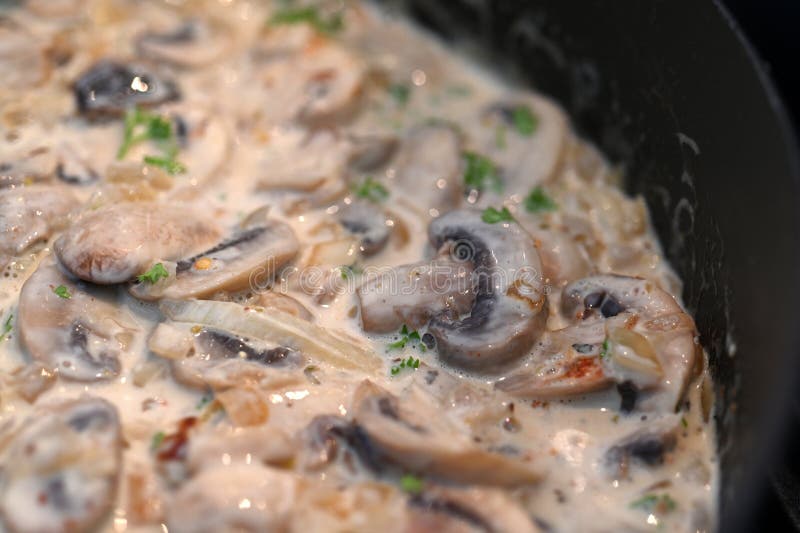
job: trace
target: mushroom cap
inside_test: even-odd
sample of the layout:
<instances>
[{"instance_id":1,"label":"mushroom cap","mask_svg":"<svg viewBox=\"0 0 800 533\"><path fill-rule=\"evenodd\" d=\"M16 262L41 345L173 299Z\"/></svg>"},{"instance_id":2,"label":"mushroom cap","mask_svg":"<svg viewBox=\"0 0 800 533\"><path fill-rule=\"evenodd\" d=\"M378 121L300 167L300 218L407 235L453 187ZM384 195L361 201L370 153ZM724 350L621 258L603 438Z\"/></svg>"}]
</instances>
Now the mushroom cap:
<instances>
[{"instance_id":1,"label":"mushroom cap","mask_svg":"<svg viewBox=\"0 0 800 533\"><path fill-rule=\"evenodd\" d=\"M109 511L115 499L121 463L121 434L117 409L107 400L86 396L76 400L41 407L21 425L11 441L0 453L3 470L3 482L0 486L0 514L11 531L83 531L94 530Z\"/></svg>"},{"instance_id":2,"label":"mushroom cap","mask_svg":"<svg viewBox=\"0 0 800 533\"><path fill-rule=\"evenodd\" d=\"M429 239L434 248L440 249L447 244L452 261L472 261L474 268L473 277L476 297L469 315L464 318L441 315L432 320L428 331L436 338L438 354L449 362L462 367L488 369L493 365L504 363L519 357L528 351L544 329L547 317L547 303L540 259L531 237L515 221L490 224L482 220L480 211L464 209L449 212L429 224Z\"/></svg>"},{"instance_id":3,"label":"mushroom cap","mask_svg":"<svg viewBox=\"0 0 800 533\"><path fill-rule=\"evenodd\" d=\"M135 327L132 318L126 315L116 306L89 292L85 284L75 281L64 275L52 257L47 257L21 288L17 324L19 329L21 342L33 359L53 371L66 378L81 381L92 381L110 379L118 375L122 368L120 358L134 333ZM54 292L55 287L65 286L68 297L61 297Z\"/></svg>"},{"instance_id":4,"label":"mushroom cap","mask_svg":"<svg viewBox=\"0 0 800 533\"><path fill-rule=\"evenodd\" d=\"M176 299L203 298L222 291L236 291L247 288L256 274L260 281L271 280L275 273L298 253L299 244L291 227L283 222L267 219L265 210L261 215L251 219L246 225L237 229L226 239L195 256L182 259L177 263L174 279L167 279L165 285L142 282L131 286L131 294L146 301L164 298Z\"/></svg>"},{"instance_id":5,"label":"mushroom cap","mask_svg":"<svg viewBox=\"0 0 800 533\"><path fill-rule=\"evenodd\" d=\"M75 277L98 284L113 284L127 281L149 269L155 262L163 260L173 261L192 256L218 242L222 231L207 216L196 210L170 205L142 202L116 204L85 214L55 241L54 249L63 266Z\"/></svg>"},{"instance_id":6,"label":"mushroom cap","mask_svg":"<svg viewBox=\"0 0 800 533\"><path fill-rule=\"evenodd\" d=\"M134 64L126 64L112 60L105 59L96 63L76 80L73 87L78 113L91 118L110 116L121 116L128 108L136 106L153 106L180 98L180 92L174 81L160 76L144 65Z\"/></svg>"}]
</instances>

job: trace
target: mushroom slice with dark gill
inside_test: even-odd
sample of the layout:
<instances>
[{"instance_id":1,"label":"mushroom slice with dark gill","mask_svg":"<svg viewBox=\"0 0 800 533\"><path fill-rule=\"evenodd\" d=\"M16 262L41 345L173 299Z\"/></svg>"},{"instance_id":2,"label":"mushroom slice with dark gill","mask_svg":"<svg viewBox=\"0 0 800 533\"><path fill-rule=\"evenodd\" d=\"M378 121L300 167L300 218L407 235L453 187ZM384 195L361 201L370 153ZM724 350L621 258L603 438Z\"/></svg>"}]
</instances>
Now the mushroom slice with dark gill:
<instances>
[{"instance_id":1,"label":"mushroom slice with dark gill","mask_svg":"<svg viewBox=\"0 0 800 533\"><path fill-rule=\"evenodd\" d=\"M129 108L136 106L148 107L175 100L181 96L177 86L172 80L162 77L143 65L125 64L111 60L101 60L80 76L75 82L73 87L78 112L89 118L112 116L120 116Z\"/></svg>"},{"instance_id":2,"label":"mushroom slice with dark gill","mask_svg":"<svg viewBox=\"0 0 800 533\"><path fill-rule=\"evenodd\" d=\"M32 185L23 187L0 190L0 269L4 266L9 258L23 253L34 244L49 239L52 234L66 226L70 212L78 206L78 199L65 187L50 185Z\"/></svg>"},{"instance_id":3,"label":"mushroom slice with dark gill","mask_svg":"<svg viewBox=\"0 0 800 533\"><path fill-rule=\"evenodd\" d=\"M573 324L564 329L547 333L533 351L530 362L497 382L495 387L517 396L536 398L547 398L572 396L606 388L617 382L622 399L622 411L630 411L635 407L670 411L676 409L684 395L697 359L701 354L693 321L670 295L648 280L614 275L600 275L582 279L569 284L563 290L561 311Z\"/></svg>"},{"instance_id":4,"label":"mushroom slice with dark gill","mask_svg":"<svg viewBox=\"0 0 800 533\"><path fill-rule=\"evenodd\" d=\"M0 514L10 531L95 531L114 503L121 466L121 430L116 408L106 400L85 396L80 399L42 407L20 425L10 441L0 452L3 466L0 487Z\"/></svg>"},{"instance_id":5,"label":"mushroom slice with dark gill","mask_svg":"<svg viewBox=\"0 0 800 533\"><path fill-rule=\"evenodd\" d=\"M191 326L208 327L230 332L240 337L261 341L293 350L317 362L323 362L342 369L357 369L364 372L376 372L382 365L380 358L370 349L358 340L339 330L323 327L275 308L246 307L236 303L200 300L162 300L160 310L173 322L181 322ZM165 344L168 353L170 344Z\"/></svg>"},{"instance_id":6,"label":"mushroom slice with dark gill","mask_svg":"<svg viewBox=\"0 0 800 533\"><path fill-rule=\"evenodd\" d=\"M604 455L605 465L608 469L611 476L617 479L627 478L631 467L636 465L648 468L654 468L664 464L668 454L674 450L677 444L679 428L679 418L675 415L671 415L664 419L655 421L650 427L636 431L623 438L608 448Z\"/></svg>"},{"instance_id":7,"label":"mushroom slice with dark gill","mask_svg":"<svg viewBox=\"0 0 800 533\"><path fill-rule=\"evenodd\" d=\"M54 249L64 267L72 274L81 279L99 284L113 284L128 281L151 268L158 261L174 261L195 255L219 242L221 235L220 229L198 210L171 205L142 202L116 204L85 214L76 222L55 242Z\"/></svg>"},{"instance_id":8,"label":"mushroom slice with dark gill","mask_svg":"<svg viewBox=\"0 0 800 533\"><path fill-rule=\"evenodd\" d=\"M23 286L20 295L17 324L19 328L21 342L33 359L63 377L80 381L94 381L114 378L120 373L122 366L120 358L133 338L136 327L134 320L111 302L101 299L100 294L92 294L84 283L74 281L62 273L54 260L48 256L39 266Z\"/></svg>"},{"instance_id":9,"label":"mushroom slice with dark gill","mask_svg":"<svg viewBox=\"0 0 800 533\"><path fill-rule=\"evenodd\" d=\"M472 278L473 269L471 262L457 262L445 258L430 262L399 266L368 278L357 290L357 298L360 306L362 326L365 331L387 333L399 330L403 324L415 329L422 327L433 317L442 314L458 316L468 312L472 308L475 296L473 291Z\"/></svg>"},{"instance_id":10,"label":"mushroom slice with dark gill","mask_svg":"<svg viewBox=\"0 0 800 533\"><path fill-rule=\"evenodd\" d=\"M408 530L420 533L445 533L449 532L468 533L498 533L503 532L534 533L540 530L531 520L525 510L508 495L498 489L484 488L472 488L464 489L444 487L433 487L409 498L407 511L408 515Z\"/></svg>"},{"instance_id":11,"label":"mushroom slice with dark gill","mask_svg":"<svg viewBox=\"0 0 800 533\"><path fill-rule=\"evenodd\" d=\"M244 382L267 383L273 386L303 381L303 376L299 371L304 363L304 357L295 350L262 339L249 337L219 328L167 321L159 324L147 343L150 350L160 356L171 360L173 373L176 380L186 385L201 389L209 387L215 390L235 386Z\"/></svg>"},{"instance_id":12,"label":"mushroom slice with dark gill","mask_svg":"<svg viewBox=\"0 0 800 533\"><path fill-rule=\"evenodd\" d=\"M339 222L347 231L359 239L359 249L363 255L368 256L373 255L381 251L388 242L392 228L386 223L390 220L380 207L367 201L354 200L350 203L341 205L336 215Z\"/></svg>"},{"instance_id":13,"label":"mushroom slice with dark gill","mask_svg":"<svg viewBox=\"0 0 800 533\"><path fill-rule=\"evenodd\" d=\"M595 322L603 324L606 334L603 370L616 383L630 382L651 395L642 402L642 407L668 411L677 409L684 395L702 352L694 322L673 297L652 282L645 279L613 275L600 275L582 279L569 284L563 290L561 311L566 318L584 324Z\"/></svg>"},{"instance_id":14,"label":"mushroom slice with dark gill","mask_svg":"<svg viewBox=\"0 0 800 533\"><path fill-rule=\"evenodd\" d=\"M462 182L462 139L455 127L445 123L431 123L416 127L408 133L400 148L396 163L395 188L413 199L413 205L423 210L426 216L434 217L458 207L463 197Z\"/></svg>"},{"instance_id":15,"label":"mushroom slice with dark gill","mask_svg":"<svg viewBox=\"0 0 800 533\"><path fill-rule=\"evenodd\" d=\"M184 22L177 27L164 32L152 31L145 32L136 38L136 50L142 56L151 60L186 68L195 68L208 65L218 60L230 51L233 45L233 37L226 26L211 20L192 19Z\"/></svg>"},{"instance_id":16,"label":"mushroom slice with dark gill","mask_svg":"<svg viewBox=\"0 0 800 533\"><path fill-rule=\"evenodd\" d=\"M475 269L474 275L475 299L468 317L463 318L445 313L433 318L427 330L435 337L439 355L447 361L462 367L484 369L516 359L528 351L544 329L547 318L547 302L540 260L531 237L515 221L492 224L484 222L478 210L456 210L432 221L428 229L430 243L438 250L448 245L452 261L471 261Z\"/></svg>"},{"instance_id":17,"label":"mushroom slice with dark gill","mask_svg":"<svg viewBox=\"0 0 800 533\"><path fill-rule=\"evenodd\" d=\"M491 158L504 168L504 193L509 194L527 195L533 187L546 182L555 176L567 143L569 128L566 116L562 110L546 99L532 95L527 95L523 98L513 99L506 102L496 103L481 111L481 119L484 127L475 129L480 147Z\"/></svg>"},{"instance_id":18,"label":"mushroom slice with dark gill","mask_svg":"<svg viewBox=\"0 0 800 533\"><path fill-rule=\"evenodd\" d=\"M390 461L413 472L424 472L429 475L455 482L509 487L531 484L539 480L541 475L530 463L488 451L477 447L465 428L461 426L421 391L413 388L401 399L367 380L359 385L354 394L352 409L353 422L365 432L373 446Z\"/></svg>"},{"instance_id":19,"label":"mushroom slice with dark gill","mask_svg":"<svg viewBox=\"0 0 800 533\"><path fill-rule=\"evenodd\" d=\"M174 278L162 284L140 282L133 285L130 291L135 297L146 300L165 298L175 299L204 298L221 291L236 291L247 288L254 274L258 274L260 280L271 280L276 272L297 254L299 244L291 227L284 223L267 218L266 209L260 209L252 216L247 218L244 224L237 228L224 240L197 255L178 261Z\"/></svg>"}]
</instances>

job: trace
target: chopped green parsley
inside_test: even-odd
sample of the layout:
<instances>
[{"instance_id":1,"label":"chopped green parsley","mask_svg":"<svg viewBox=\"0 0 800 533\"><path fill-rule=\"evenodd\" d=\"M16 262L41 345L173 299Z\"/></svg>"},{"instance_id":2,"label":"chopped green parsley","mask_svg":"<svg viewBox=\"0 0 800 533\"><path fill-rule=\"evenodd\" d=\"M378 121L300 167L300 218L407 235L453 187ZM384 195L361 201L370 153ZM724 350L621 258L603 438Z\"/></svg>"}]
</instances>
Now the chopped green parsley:
<instances>
[{"instance_id":1,"label":"chopped green parsley","mask_svg":"<svg viewBox=\"0 0 800 533\"><path fill-rule=\"evenodd\" d=\"M342 30L344 26L344 22L341 12L334 13L327 18L320 14L318 8L313 6L301 7L295 7L287 6L275 13L269 20L269 24L274 26L281 25L307 24L320 33L330 35L334 34Z\"/></svg>"},{"instance_id":2,"label":"chopped green parsley","mask_svg":"<svg viewBox=\"0 0 800 533\"><path fill-rule=\"evenodd\" d=\"M404 474L400 479L400 485L403 491L412 494L417 494L421 493L424 487L424 484L422 479L418 477L411 474Z\"/></svg>"},{"instance_id":3,"label":"chopped green parsley","mask_svg":"<svg viewBox=\"0 0 800 533\"><path fill-rule=\"evenodd\" d=\"M163 154L159 156L146 155L142 161L146 164L162 168L170 174L182 173L186 171L186 167L176 160L178 145L174 134L172 122L167 118L139 108L134 108L127 111L124 120L124 128L123 141L117 153L117 159L122 160L134 146L144 142L153 142Z\"/></svg>"},{"instance_id":4,"label":"chopped green parsley","mask_svg":"<svg viewBox=\"0 0 800 533\"><path fill-rule=\"evenodd\" d=\"M161 279L169 276L168 272L162 263L155 263L149 270L143 274L139 275L137 278L139 282L147 282L153 284L157 282Z\"/></svg>"},{"instance_id":5,"label":"chopped green parsley","mask_svg":"<svg viewBox=\"0 0 800 533\"><path fill-rule=\"evenodd\" d=\"M518 105L513 109L511 114L512 122L516 131L521 135L526 136L531 136L535 131L538 124L538 119L527 105Z\"/></svg>"},{"instance_id":6,"label":"chopped green parsley","mask_svg":"<svg viewBox=\"0 0 800 533\"><path fill-rule=\"evenodd\" d=\"M392 376L396 376L404 369L417 369L420 364L420 359L416 359L410 356L409 358L401 360L399 364L392 367L390 372Z\"/></svg>"},{"instance_id":7,"label":"chopped green parsley","mask_svg":"<svg viewBox=\"0 0 800 533\"><path fill-rule=\"evenodd\" d=\"M486 157L474 152L465 152L463 155L465 163L464 180L465 185L471 189L482 191L489 187L498 192L502 191L503 186L500 173L495 163Z\"/></svg>"},{"instance_id":8,"label":"chopped green parsley","mask_svg":"<svg viewBox=\"0 0 800 533\"><path fill-rule=\"evenodd\" d=\"M486 223L490 224L494 224L499 222L510 221L514 220L512 215L506 206L499 210L493 207L489 207L482 212L481 219Z\"/></svg>"},{"instance_id":9,"label":"chopped green parsley","mask_svg":"<svg viewBox=\"0 0 800 533\"><path fill-rule=\"evenodd\" d=\"M213 399L213 395L210 394L206 394L201 398L196 406L197 410L201 410L205 408Z\"/></svg>"},{"instance_id":10,"label":"chopped green parsley","mask_svg":"<svg viewBox=\"0 0 800 533\"><path fill-rule=\"evenodd\" d=\"M385 186L373 178L368 176L361 183L356 185L353 189L356 196L363 198L376 203L386 200L389 196L389 191Z\"/></svg>"},{"instance_id":11,"label":"chopped green parsley","mask_svg":"<svg viewBox=\"0 0 800 533\"><path fill-rule=\"evenodd\" d=\"M677 505L675 501L668 494L664 493L659 495L655 494L647 494L629 504L630 508L637 509L641 509L650 512L667 513L675 509Z\"/></svg>"},{"instance_id":12,"label":"chopped green parsley","mask_svg":"<svg viewBox=\"0 0 800 533\"><path fill-rule=\"evenodd\" d=\"M153 435L151 442L151 451L157 450L163 442L166 436L166 435L163 431L159 431Z\"/></svg>"},{"instance_id":13,"label":"chopped green parsley","mask_svg":"<svg viewBox=\"0 0 800 533\"><path fill-rule=\"evenodd\" d=\"M396 83L389 86L388 90L391 97L392 97L399 107L405 107L408 103L410 99L411 95L411 89L409 85Z\"/></svg>"},{"instance_id":14,"label":"chopped green parsley","mask_svg":"<svg viewBox=\"0 0 800 533\"><path fill-rule=\"evenodd\" d=\"M417 330L409 331L406 325L403 325L400 332L400 339L392 343L391 343L386 347L390 350L397 349L403 349L409 342L418 343L422 352L426 351L424 344L421 344L421 336Z\"/></svg>"},{"instance_id":15,"label":"chopped green parsley","mask_svg":"<svg viewBox=\"0 0 800 533\"><path fill-rule=\"evenodd\" d=\"M60 285L54 288L53 287L53 292L58 296L63 299L67 299L71 298L71 294L66 286L62 285Z\"/></svg>"},{"instance_id":16,"label":"chopped green parsley","mask_svg":"<svg viewBox=\"0 0 800 533\"><path fill-rule=\"evenodd\" d=\"M3 330L0 334L0 341L5 340L8 334L12 331L13 327L12 322L13 316L12 312L7 318L3 326Z\"/></svg>"},{"instance_id":17,"label":"chopped green parsley","mask_svg":"<svg viewBox=\"0 0 800 533\"><path fill-rule=\"evenodd\" d=\"M601 359L605 359L610 356L610 351L611 347L610 342L608 338L606 338L603 342L601 350L599 355Z\"/></svg>"},{"instance_id":18,"label":"chopped green parsley","mask_svg":"<svg viewBox=\"0 0 800 533\"><path fill-rule=\"evenodd\" d=\"M533 213L555 210L557 208L557 204L547 195L541 186L536 186L524 200L524 204L527 211Z\"/></svg>"}]
</instances>

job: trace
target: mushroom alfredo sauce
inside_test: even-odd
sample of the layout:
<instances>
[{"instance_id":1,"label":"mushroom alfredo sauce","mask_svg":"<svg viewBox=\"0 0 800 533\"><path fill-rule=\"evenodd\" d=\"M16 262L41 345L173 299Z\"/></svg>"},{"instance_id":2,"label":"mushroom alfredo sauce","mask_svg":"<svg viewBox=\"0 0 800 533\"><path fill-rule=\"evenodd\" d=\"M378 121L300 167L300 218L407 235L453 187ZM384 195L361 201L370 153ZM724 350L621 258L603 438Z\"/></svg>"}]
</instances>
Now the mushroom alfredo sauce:
<instances>
[{"instance_id":1,"label":"mushroom alfredo sauce","mask_svg":"<svg viewBox=\"0 0 800 533\"><path fill-rule=\"evenodd\" d=\"M410 25L365 4L225 0L27 0L0 8L0 229L0 523L3 531L491 531L705 531L714 528L718 476L710 414L711 384L693 320L679 303L680 283L661 255L642 200L628 197L617 187L618 172L573 132L562 110L538 94L510 87L471 66Z\"/></svg>"}]
</instances>

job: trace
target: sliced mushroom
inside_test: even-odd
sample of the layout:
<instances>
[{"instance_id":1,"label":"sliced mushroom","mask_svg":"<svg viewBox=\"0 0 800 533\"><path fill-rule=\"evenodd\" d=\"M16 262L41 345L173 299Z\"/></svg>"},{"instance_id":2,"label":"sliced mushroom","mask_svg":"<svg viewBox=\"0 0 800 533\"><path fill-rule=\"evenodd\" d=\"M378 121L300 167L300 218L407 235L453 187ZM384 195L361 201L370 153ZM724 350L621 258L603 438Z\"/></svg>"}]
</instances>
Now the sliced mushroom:
<instances>
[{"instance_id":1,"label":"sliced mushroom","mask_svg":"<svg viewBox=\"0 0 800 533\"><path fill-rule=\"evenodd\" d=\"M341 331L329 328L324 328L277 309L264 310L264 308L244 307L236 303L212 301L182 301L164 300L160 307L163 313L173 321L215 328L234 333L250 339L259 339L291 349L315 360L328 363L335 367L349 369L357 369L363 372L373 372L382 366L380 358L370 349Z\"/></svg>"},{"instance_id":2,"label":"sliced mushroom","mask_svg":"<svg viewBox=\"0 0 800 533\"><path fill-rule=\"evenodd\" d=\"M297 129L290 129L277 136L262 152L259 166L264 170L256 186L260 189L311 192L323 187L326 182L333 181L343 182L343 175L347 159L348 143L334 132L329 130L308 131Z\"/></svg>"},{"instance_id":3,"label":"sliced mushroom","mask_svg":"<svg viewBox=\"0 0 800 533\"><path fill-rule=\"evenodd\" d=\"M87 213L75 223L55 242L54 249L65 268L78 278L98 284L113 284L127 281L151 268L155 262L163 260L173 261L192 256L220 241L221 231L207 216L193 209L144 202L116 204Z\"/></svg>"},{"instance_id":4,"label":"sliced mushroom","mask_svg":"<svg viewBox=\"0 0 800 533\"><path fill-rule=\"evenodd\" d=\"M298 479L291 473L258 465L234 464L205 470L192 478L178 490L167 508L166 524L170 531L181 532L244 531L248 532L277 531L286 531L298 488Z\"/></svg>"},{"instance_id":5,"label":"sliced mushroom","mask_svg":"<svg viewBox=\"0 0 800 533\"><path fill-rule=\"evenodd\" d=\"M155 353L172 361L173 375L177 381L191 387L221 389L244 383L260 383L274 386L302 381L303 377L299 371L304 363L304 358L296 350L262 339L248 337L223 329L178 322L163 322L157 326L148 343L148 348Z\"/></svg>"},{"instance_id":6,"label":"sliced mushroom","mask_svg":"<svg viewBox=\"0 0 800 533\"><path fill-rule=\"evenodd\" d=\"M350 168L358 172L372 172L386 165L391 159L395 153L399 144L397 138L393 135L388 135L381 132L379 133L350 133L349 138L352 147L348 164Z\"/></svg>"},{"instance_id":7,"label":"sliced mushroom","mask_svg":"<svg viewBox=\"0 0 800 533\"><path fill-rule=\"evenodd\" d=\"M286 313L307 321L311 321L315 318L310 311L300 302L296 299L288 295L279 292L267 291L259 294L256 298L257 305L270 309L277 309Z\"/></svg>"},{"instance_id":8,"label":"sliced mushroom","mask_svg":"<svg viewBox=\"0 0 800 533\"><path fill-rule=\"evenodd\" d=\"M656 422L653 427L636 431L609 447L604 456L606 466L614 477L618 479L628 477L631 466L638 465L652 468L662 465L666 459L666 455L676 447L679 422L677 418L673 416Z\"/></svg>"},{"instance_id":9,"label":"sliced mushroom","mask_svg":"<svg viewBox=\"0 0 800 533\"><path fill-rule=\"evenodd\" d=\"M0 513L10 531L85 531L96 529L110 510L115 500L119 473L121 469L121 440L119 419L116 408L105 400L86 396L80 399L41 407L24 423L8 446L1 452L3 468L0 486Z\"/></svg>"},{"instance_id":10,"label":"sliced mushroom","mask_svg":"<svg viewBox=\"0 0 800 533\"><path fill-rule=\"evenodd\" d=\"M588 254L582 245L566 233L554 230L536 228L527 229L530 227L522 222L533 238L541 259L544 277L547 282L558 287L562 286L569 282L585 277L592 272L592 265Z\"/></svg>"},{"instance_id":11,"label":"sliced mushroom","mask_svg":"<svg viewBox=\"0 0 800 533\"><path fill-rule=\"evenodd\" d=\"M516 486L534 483L541 477L540 473L528 463L478 448L464 429L445 413L435 407L415 388L401 399L369 381L363 381L354 392L352 411L353 421L367 434L372 444L388 459L401 466L415 472L422 472L456 482L503 486ZM435 410L437 417L428 416Z\"/></svg>"},{"instance_id":12,"label":"sliced mushroom","mask_svg":"<svg viewBox=\"0 0 800 533\"><path fill-rule=\"evenodd\" d=\"M206 66L213 63L221 58L230 51L233 45L233 38L228 28L217 22L209 20L192 19L184 22L178 27L166 32L147 31L136 38L136 48L138 53L148 59L186 68L196 68Z\"/></svg>"},{"instance_id":13,"label":"sliced mushroom","mask_svg":"<svg viewBox=\"0 0 800 533\"><path fill-rule=\"evenodd\" d=\"M164 298L177 299L204 298L221 291L236 291L247 288L256 273L261 280L271 279L278 270L296 255L299 245L292 228L284 223L267 218L266 210L260 210L260 214L248 220L245 225L237 229L226 239L198 255L177 261L175 278L166 280L164 285L141 282L131 286L131 293L138 298L149 300Z\"/></svg>"},{"instance_id":14,"label":"sliced mushroom","mask_svg":"<svg viewBox=\"0 0 800 533\"><path fill-rule=\"evenodd\" d=\"M545 333L533 349L530 360L521 368L502 378L495 383L496 388L516 396L531 398L546 399L589 393L606 388L613 382L605 370L601 355L606 332L600 323L574 326L555 331Z\"/></svg>"},{"instance_id":15,"label":"sliced mushroom","mask_svg":"<svg viewBox=\"0 0 800 533\"><path fill-rule=\"evenodd\" d=\"M177 85L171 80L160 76L146 67L135 64L125 64L110 60L101 60L80 76L73 86L78 112L82 115L91 118L122 115L126 109L136 106L153 106L178 99L180 95Z\"/></svg>"},{"instance_id":16,"label":"sliced mushroom","mask_svg":"<svg viewBox=\"0 0 800 533\"><path fill-rule=\"evenodd\" d=\"M339 123L350 118L358 107L366 68L355 56L333 41L326 41L317 46L308 47L296 54L277 58L267 63L259 74L265 96L266 105L262 107L264 115L273 122L283 123L296 120L307 125L318 126Z\"/></svg>"},{"instance_id":17,"label":"sliced mushroom","mask_svg":"<svg viewBox=\"0 0 800 533\"><path fill-rule=\"evenodd\" d=\"M363 255L368 256L376 254L382 250L388 242L392 228L388 225L389 218L381 208L368 201L355 200L348 204L343 204L337 212L336 216L342 226L350 233L359 238L359 249Z\"/></svg>"},{"instance_id":18,"label":"sliced mushroom","mask_svg":"<svg viewBox=\"0 0 800 533\"><path fill-rule=\"evenodd\" d=\"M432 221L428 229L430 243L438 250L447 244L453 261L471 260L475 268L474 275L475 299L469 315L465 318L445 314L437 316L431 321L428 331L435 337L439 356L459 366L487 369L494 365L507 362L526 353L543 331L547 318L547 303L540 260L531 237L515 222L489 224L482 220L480 210L456 210Z\"/></svg>"},{"instance_id":19,"label":"sliced mushroom","mask_svg":"<svg viewBox=\"0 0 800 533\"><path fill-rule=\"evenodd\" d=\"M19 255L38 242L45 241L55 232L66 226L70 212L78 206L78 200L70 191L63 187L51 185L33 185L24 187L0 190L0 268L4 265L8 257Z\"/></svg>"},{"instance_id":20,"label":"sliced mushroom","mask_svg":"<svg viewBox=\"0 0 800 533\"><path fill-rule=\"evenodd\" d=\"M410 498L408 502L409 525L407 530L422 533L496 533L505 532L534 533L539 531L525 511L510 496L499 490L483 488L460 489L456 488L434 487Z\"/></svg>"},{"instance_id":21,"label":"sliced mushroom","mask_svg":"<svg viewBox=\"0 0 800 533\"><path fill-rule=\"evenodd\" d=\"M701 349L693 320L670 295L648 280L617 275L599 275L575 281L564 288L562 299L562 314L569 319L584 323L596 321L605 325L608 351L604 367L606 374L619 384L629 380L642 389L651 390L655 397L642 403L645 407L652 406L658 409L673 410L677 408L685 393Z\"/></svg>"},{"instance_id":22,"label":"sliced mushroom","mask_svg":"<svg viewBox=\"0 0 800 533\"><path fill-rule=\"evenodd\" d=\"M396 163L395 188L413 199L413 205L423 210L426 216L435 217L458 207L463 197L462 160L462 140L456 128L444 123L430 123L412 129L407 135L400 148Z\"/></svg>"},{"instance_id":23,"label":"sliced mushroom","mask_svg":"<svg viewBox=\"0 0 800 533\"><path fill-rule=\"evenodd\" d=\"M532 188L553 178L557 172L562 155L567 145L568 123L566 116L562 110L546 99L528 94L525 98L515 99L506 102L494 104L482 112L484 127L478 129L479 142L483 152L504 168L504 194L527 195ZM515 115L520 109L528 109L534 118L533 131L520 131ZM498 143L498 135L503 141Z\"/></svg>"},{"instance_id":24,"label":"sliced mushroom","mask_svg":"<svg viewBox=\"0 0 800 533\"><path fill-rule=\"evenodd\" d=\"M66 378L81 381L92 381L110 379L118 375L122 369L121 356L131 341L136 327L133 320L112 303L101 299L99 294L92 294L84 283L76 282L64 275L52 258L46 258L23 286L20 295L17 325L19 329L21 341L33 359L52 371ZM56 288L65 286L64 297L55 293Z\"/></svg>"},{"instance_id":25,"label":"sliced mushroom","mask_svg":"<svg viewBox=\"0 0 800 533\"><path fill-rule=\"evenodd\" d=\"M415 329L422 327L433 317L441 315L461 316L473 307L475 296L472 276L473 268L471 263L441 259L426 263L421 263L396 267L376 275L370 275L367 279L357 290L357 298L360 306L362 326L365 331L386 333L399 330L403 324Z\"/></svg>"}]
</instances>

